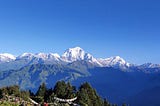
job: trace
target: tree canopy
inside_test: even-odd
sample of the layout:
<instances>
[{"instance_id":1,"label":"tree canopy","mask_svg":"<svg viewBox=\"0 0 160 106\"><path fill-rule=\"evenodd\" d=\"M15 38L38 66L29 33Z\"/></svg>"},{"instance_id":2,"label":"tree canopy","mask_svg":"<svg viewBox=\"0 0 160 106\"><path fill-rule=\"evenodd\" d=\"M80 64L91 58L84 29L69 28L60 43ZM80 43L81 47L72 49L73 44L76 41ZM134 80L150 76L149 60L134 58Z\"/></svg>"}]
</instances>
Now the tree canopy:
<instances>
[{"instance_id":1,"label":"tree canopy","mask_svg":"<svg viewBox=\"0 0 160 106\"><path fill-rule=\"evenodd\" d=\"M118 106L115 104L113 105L109 103L110 102L106 99L102 99L98 94L94 88L87 82L83 83L77 90L75 86L72 86L70 82L60 81L58 81L53 88L48 89L45 83L42 83L39 87L36 93L35 94L30 91L30 90L28 91L20 90L19 86L16 85L8 87L4 87L0 89L0 98L3 98L4 94L7 95L15 95L13 96L24 98L22 99L26 100L29 98L31 98L37 102L41 104L45 103L43 102L52 103L56 103L57 105L58 106L63 106L68 104L66 103L62 103L59 101L58 103L55 99L55 97L61 99L66 100L64 99L69 100L75 98L76 98L73 102L80 105L81 106ZM122 106L126 106L126 104L122 104Z\"/></svg>"}]
</instances>

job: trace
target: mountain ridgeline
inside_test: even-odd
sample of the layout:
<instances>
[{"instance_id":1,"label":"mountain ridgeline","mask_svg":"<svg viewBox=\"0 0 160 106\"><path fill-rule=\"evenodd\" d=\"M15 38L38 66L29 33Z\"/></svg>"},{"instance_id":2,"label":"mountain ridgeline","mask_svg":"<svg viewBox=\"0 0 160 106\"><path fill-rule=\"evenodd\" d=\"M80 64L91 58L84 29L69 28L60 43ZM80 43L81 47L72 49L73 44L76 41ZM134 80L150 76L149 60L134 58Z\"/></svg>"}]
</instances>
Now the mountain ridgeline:
<instances>
[{"instance_id":1,"label":"mountain ridgeline","mask_svg":"<svg viewBox=\"0 0 160 106\"><path fill-rule=\"evenodd\" d=\"M79 47L70 48L65 51L61 56L55 53L39 53L35 54L29 53L25 53L21 55L16 57L10 54L5 53L0 55L0 87L8 86L13 85L19 85L21 89L26 89L24 90L30 89L34 92L36 91L41 83L45 82L47 87L52 87L57 81L62 80L71 82L74 85L78 86L82 83L87 81L92 85L103 98L106 98L113 103L117 103L121 104L125 102L130 104L132 106L143 106L141 105L149 106L153 106L160 105L160 103L158 100L160 97L154 90L156 89L156 92L160 92L159 88L160 86L160 64L146 63L142 65L137 65L126 62L125 60L118 56L108 58L104 59L100 58L94 58L91 54L87 53ZM143 97L149 96L150 95L154 96L154 104L152 98L148 98L146 102ZM148 90L152 93L147 93ZM135 97L139 98L137 101Z\"/></svg>"}]
</instances>

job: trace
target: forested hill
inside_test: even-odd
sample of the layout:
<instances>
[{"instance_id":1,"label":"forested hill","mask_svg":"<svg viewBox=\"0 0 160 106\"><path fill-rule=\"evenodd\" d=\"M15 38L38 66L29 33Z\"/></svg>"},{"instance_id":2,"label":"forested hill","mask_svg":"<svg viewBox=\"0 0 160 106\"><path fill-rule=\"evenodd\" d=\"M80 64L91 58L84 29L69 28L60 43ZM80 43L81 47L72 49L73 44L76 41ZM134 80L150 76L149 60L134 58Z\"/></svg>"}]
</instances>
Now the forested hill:
<instances>
[{"instance_id":1,"label":"forested hill","mask_svg":"<svg viewBox=\"0 0 160 106\"><path fill-rule=\"evenodd\" d=\"M72 105L81 106L118 106L115 104L113 104L108 101L107 98L101 98L94 88L88 83L86 82L82 84L81 84L79 88L77 88L74 86L72 86L68 81L67 83L63 81L58 81L53 88L47 88L44 82L39 87L36 93L32 93L29 89L29 91L24 91L20 90L19 86L13 85L15 86L4 87L0 89L0 105L3 106L10 106L29 105L34 105L35 103L42 104L47 104L50 106L74 106ZM126 106L126 104L122 104L122 106ZM73 99L74 98L76 99Z\"/></svg>"}]
</instances>

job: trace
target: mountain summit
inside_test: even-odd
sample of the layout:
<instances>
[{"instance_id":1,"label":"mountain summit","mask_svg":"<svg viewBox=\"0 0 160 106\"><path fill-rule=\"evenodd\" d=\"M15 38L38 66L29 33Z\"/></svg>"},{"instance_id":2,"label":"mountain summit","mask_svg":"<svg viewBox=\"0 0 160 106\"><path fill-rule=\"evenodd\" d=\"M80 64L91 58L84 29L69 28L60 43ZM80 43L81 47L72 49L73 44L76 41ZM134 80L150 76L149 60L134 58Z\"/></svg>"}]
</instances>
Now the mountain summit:
<instances>
[{"instance_id":1,"label":"mountain summit","mask_svg":"<svg viewBox=\"0 0 160 106\"><path fill-rule=\"evenodd\" d=\"M74 48L70 48L66 50L62 56L62 59L67 62L71 62L79 60L84 60L85 55L86 55L85 51L81 48L80 47L76 47Z\"/></svg>"},{"instance_id":2,"label":"mountain summit","mask_svg":"<svg viewBox=\"0 0 160 106\"><path fill-rule=\"evenodd\" d=\"M85 52L82 48L78 47L74 47L76 48L70 48L66 50L62 56L62 60L66 61L67 62L82 61L87 61L95 65L101 66L101 65L96 58L95 58L90 54Z\"/></svg>"},{"instance_id":3,"label":"mountain summit","mask_svg":"<svg viewBox=\"0 0 160 106\"><path fill-rule=\"evenodd\" d=\"M14 61L16 58L14 55L6 53L2 53L4 54L0 54L0 63L5 62L7 62Z\"/></svg>"},{"instance_id":4,"label":"mountain summit","mask_svg":"<svg viewBox=\"0 0 160 106\"><path fill-rule=\"evenodd\" d=\"M23 53L22 55L18 56L17 57L11 54L6 53L0 54L0 63L3 63L3 66L0 66L0 68L4 66L6 67L5 63L10 65L13 66L19 66L18 68L23 66L35 64L41 63L39 64L67 64L72 63L78 61L84 61L89 63L96 67L112 67L117 68L126 69L133 66L133 65L127 62L122 58L119 56L115 56L107 58L96 58L89 53L85 52L82 48L78 47L73 47L75 48L70 48L65 51L61 56L59 54L55 53L35 53L37 54L29 53ZM149 63L151 64L147 64L141 65L140 64L139 69L144 68L151 68L160 67L160 65L158 64L153 64Z\"/></svg>"},{"instance_id":5,"label":"mountain summit","mask_svg":"<svg viewBox=\"0 0 160 106\"><path fill-rule=\"evenodd\" d=\"M133 99L129 97L134 97L134 95L139 95L140 90L142 93L147 91L143 91L144 89L153 88L154 91L156 86L160 87L160 76L159 78L160 70L160 65L156 64L148 63L140 65L134 65L129 63L119 56L114 56L107 58L96 58L89 53L85 52L82 48L78 47L74 48L70 48L65 51L62 55L55 53L35 53L37 54L29 53L24 53L17 57L7 53L0 54L0 87L15 85L19 85L23 89L29 89L34 91L41 83L45 82L48 87L52 87L58 80L63 80L67 82L71 82L77 85L83 82L89 82L94 85L99 93L104 97L112 97L108 99L112 99L113 103L124 101L125 97L129 101ZM159 104L159 94L157 97L153 91L152 97L156 97ZM144 95L144 97L139 98L144 98L149 96ZM117 85L121 85L118 88ZM152 89L148 91L152 91Z\"/></svg>"},{"instance_id":6,"label":"mountain summit","mask_svg":"<svg viewBox=\"0 0 160 106\"><path fill-rule=\"evenodd\" d=\"M101 63L99 64L102 64L102 66L109 67L110 66L111 67L115 66L113 67L119 67L123 68L131 66L130 65L130 63L126 62L124 59L119 56L114 56L116 57L112 57L104 59L101 58L97 60Z\"/></svg>"}]
</instances>

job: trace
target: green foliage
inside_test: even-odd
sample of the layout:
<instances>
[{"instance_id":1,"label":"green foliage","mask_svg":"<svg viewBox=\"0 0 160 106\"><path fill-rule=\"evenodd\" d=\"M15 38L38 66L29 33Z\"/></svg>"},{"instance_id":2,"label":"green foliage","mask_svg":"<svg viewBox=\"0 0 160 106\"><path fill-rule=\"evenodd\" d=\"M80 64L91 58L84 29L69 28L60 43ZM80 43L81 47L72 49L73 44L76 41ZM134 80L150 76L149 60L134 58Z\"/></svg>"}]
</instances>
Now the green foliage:
<instances>
[{"instance_id":1,"label":"green foliage","mask_svg":"<svg viewBox=\"0 0 160 106\"><path fill-rule=\"evenodd\" d=\"M20 97L27 101L28 101L28 98L30 95L28 91L21 91L21 95L20 93L21 96Z\"/></svg>"},{"instance_id":2,"label":"green foliage","mask_svg":"<svg viewBox=\"0 0 160 106\"><path fill-rule=\"evenodd\" d=\"M90 84L86 82L87 83L85 83L81 85L77 94L78 98L77 103L78 103L83 106L87 106L85 105L92 106L102 106L103 104L103 102L96 92L90 85Z\"/></svg>"},{"instance_id":3,"label":"green foliage","mask_svg":"<svg viewBox=\"0 0 160 106\"><path fill-rule=\"evenodd\" d=\"M127 106L127 104L125 103L123 103L122 106Z\"/></svg>"},{"instance_id":4,"label":"green foliage","mask_svg":"<svg viewBox=\"0 0 160 106\"><path fill-rule=\"evenodd\" d=\"M13 86L5 87L1 88L0 91L0 98L7 97L5 96L10 96L19 97L26 101L28 101L29 96L30 96L28 91L21 91L19 87L20 86L14 85Z\"/></svg>"},{"instance_id":5,"label":"green foliage","mask_svg":"<svg viewBox=\"0 0 160 106\"><path fill-rule=\"evenodd\" d=\"M42 83L42 86L41 84L36 94L36 96L39 96L44 97L45 95L45 91L46 93L47 88L45 84L46 83Z\"/></svg>"},{"instance_id":6,"label":"green foliage","mask_svg":"<svg viewBox=\"0 0 160 106\"><path fill-rule=\"evenodd\" d=\"M3 98L3 93L1 89L0 90L0 99Z\"/></svg>"},{"instance_id":7,"label":"green foliage","mask_svg":"<svg viewBox=\"0 0 160 106\"><path fill-rule=\"evenodd\" d=\"M65 98L66 92L65 90L66 86L65 82L63 81L58 81L55 86L54 89L55 95L60 98Z\"/></svg>"},{"instance_id":8,"label":"green foliage","mask_svg":"<svg viewBox=\"0 0 160 106\"><path fill-rule=\"evenodd\" d=\"M40 103L41 103L45 101L46 102L55 103L54 96L55 97L56 97L64 99L70 99L76 97L77 97L77 100L74 102L82 106L112 106L107 100L107 99L102 100L98 94L97 94L96 90L92 88L90 84L88 83L87 82L81 85L78 91L76 91L76 87L72 86L69 82L67 83L64 81L58 81L54 87L53 91L52 89L47 89L44 83L41 85L40 86L35 97L33 98L31 98ZM59 106L64 106L69 105L66 103L56 103Z\"/></svg>"},{"instance_id":9,"label":"green foliage","mask_svg":"<svg viewBox=\"0 0 160 106\"><path fill-rule=\"evenodd\" d=\"M20 89L18 85L14 85L14 86L7 87L8 94L11 95L20 96Z\"/></svg>"},{"instance_id":10,"label":"green foliage","mask_svg":"<svg viewBox=\"0 0 160 106\"><path fill-rule=\"evenodd\" d=\"M71 66L59 64L32 64L19 68L15 70L1 71L0 74L0 78L4 80L0 80L0 85L6 86L16 84L20 85L20 86L22 89L37 88L37 85L39 85L43 82L45 82L51 77L58 77L55 75L62 75L62 78L58 79L58 80L62 79L66 79L64 78L68 77L67 81L70 81L76 79L80 77L88 76L89 74L89 72L85 70L77 70L80 68L75 68ZM36 61L38 60L32 60L32 62ZM54 83L56 80L53 80ZM46 82L49 84L51 83ZM24 62L23 60L22 64ZM79 64L76 65L79 66ZM30 63L25 63L28 64ZM50 79L49 81L51 81ZM21 62L20 63L21 65Z\"/></svg>"},{"instance_id":11,"label":"green foliage","mask_svg":"<svg viewBox=\"0 0 160 106\"><path fill-rule=\"evenodd\" d=\"M111 106L111 104L106 100L108 99L104 99L104 101L103 105L106 106Z\"/></svg>"},{"instance_id":12,"label":"green foliage","mask_svg":"<svg viewBox=\"0 0 160 106\"><path fill-rule=\"evenodd\" d=\"M9 95L20 96L21 93L20 90L19 86L15 85L8 87L4 87L0 89L1 91L2 92L7 95Z\"/></svg>"},{"instance_id":13,"label":"green foliage","mask_svg":"<svg viewBox=\"0 0 160 106\"><path fill-rule=\"evenodd\" d=\"M57 105L58 106L69 106L69 104L68 103L64 103L58 102L54 100L54 97L57 97L63 99L71 99L75 97L77 97L77 100L73 102L78 104L81 106L118 106L115 104L110 104L107 100L107 99L102 100L100 96L97 94L96 90L92 88L90 84L86 82L79 87L78 91L77 92L76 87L72 86L69 81L67 84L65 81L58 81L54 87L53 89L47 89L46 84L44 83L42 83L37 91L36 95L33 94L30 90L28 91L21 91L19 87L19 86L16 85L8 87L4 87L0 89L0 97L2 98L4 95L4 93L6 98L6 95L12 95L18 97L19 97L27 102L29 97L36 101L37 102L41 104L44 102L52 103L56 103ZM15 106L17 105L13 105L8 102L4 102L6 103L0 104L0 106ZM122 104L122 106L126 106L126 104Z\"/></svg>"},{"instance_id":14,"label":"green foliage","mask_svg":"<svg viewBox=\"0 0 160 106\"><path fill-rule=\"evenodd\" d=\"M42 83L39 87L39 88L36 94L36 100L40 103L44 102L45 95L47 90L47 88L45 84L46 83Z\"/></svg>"},{"instance_id":15,"label":"green foliage","mask_svg":"<svg viewBox=\"0 0 160 106\"><path fill-rule=\"evenodd\" d=\"M54 94L52 89L47 89L45 93L44 100L44 102L52 102L54 97Z\"/></svg>"},{"instance_id":16,"label":"green foliage","mask_svg":"<svg viewBox=\"0 0 160 106\"><path fill-rule=\"evenodd\" d=\"M14 103L8 102L0 102L0 106L19 106L19 105Z\"/></svg>"},{"instance_id":17,"label":"green foliage","mask_svg":"<svg viewBox=\"0 0 160 106\"><path fill-rule=\"evenodd\" d=\"M29 89L29 94L31 97L36 95L30 90Z\"/></svg>"},{"instance_id":18,"label":"green foliage","mask_svg":"<svg viewBox=\"0 0 160 106\"><path fill-rule=\"evenodd\" d=\"M54 93L57 97L62 98L71 98L75 97L76 90L75 87L74 87L69 83L70 82L66 83L63 81L58 81L55 86L54 89Z\"/></svg>"}]
</instances>

